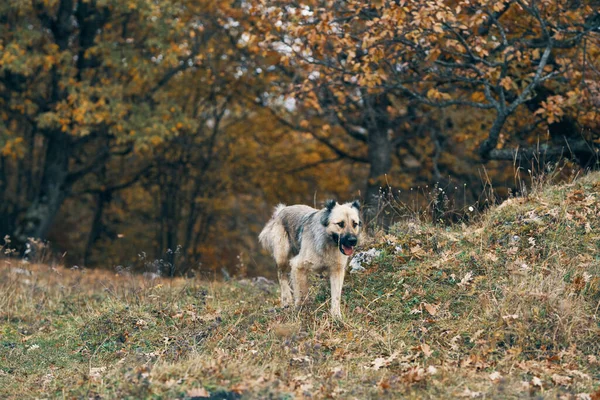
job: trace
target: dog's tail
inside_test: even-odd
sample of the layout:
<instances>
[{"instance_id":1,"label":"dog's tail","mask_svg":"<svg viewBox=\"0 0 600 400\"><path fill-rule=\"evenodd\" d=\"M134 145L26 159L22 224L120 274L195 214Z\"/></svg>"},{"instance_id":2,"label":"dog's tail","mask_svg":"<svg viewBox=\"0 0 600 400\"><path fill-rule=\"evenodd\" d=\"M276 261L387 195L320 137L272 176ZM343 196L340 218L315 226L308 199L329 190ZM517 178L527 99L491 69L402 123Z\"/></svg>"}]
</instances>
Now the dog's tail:
<instances>
[{"instance_id":1,"label":"dog's tail","mask_svg":"<svg viewBox=\"0 0 600 400\"><path fill-rule=\"evenodd\" d=\"M272 234L276 224L277 224L277 218L280 212L286 207L285 204L280 204L276 206L273 214L270 220L266 225L259 235L259 241L263 248L268 251L273 252L274 246L274 235Z\"/></svg>"}]
</instances>

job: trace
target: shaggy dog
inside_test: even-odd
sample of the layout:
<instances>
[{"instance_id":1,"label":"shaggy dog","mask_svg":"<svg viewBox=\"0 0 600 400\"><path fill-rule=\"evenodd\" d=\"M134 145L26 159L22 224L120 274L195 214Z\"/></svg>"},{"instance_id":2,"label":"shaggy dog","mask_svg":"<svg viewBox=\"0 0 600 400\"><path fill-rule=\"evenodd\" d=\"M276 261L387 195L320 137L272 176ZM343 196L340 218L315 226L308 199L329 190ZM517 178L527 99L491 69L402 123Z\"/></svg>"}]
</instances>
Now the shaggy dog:
<instances>
[{"instance_id":1,"label":"shaggy dog","mask_svg":"<svg viewBox=\"0 0 600 400\"><path fill-rule=\"evenodd\" d=\"M286 206L282 204L277 206L271 219L259 235L259 240L263 247L271 253L278 267L278 274L281 290L281 301L283 306L290 305L292 300L292 290L289 283L288 272L291 276L294 304L299 306L308 293L308 272L313 271L320 272L328 270L330 276L331 292L331 315L336 318L341 318L340 303L341 294L347 260L353 254L362 224L359 217L360 202L340 204L333 200L328 200L323 209L319 210L303 205Z\"/></svg>"}]
</instances>

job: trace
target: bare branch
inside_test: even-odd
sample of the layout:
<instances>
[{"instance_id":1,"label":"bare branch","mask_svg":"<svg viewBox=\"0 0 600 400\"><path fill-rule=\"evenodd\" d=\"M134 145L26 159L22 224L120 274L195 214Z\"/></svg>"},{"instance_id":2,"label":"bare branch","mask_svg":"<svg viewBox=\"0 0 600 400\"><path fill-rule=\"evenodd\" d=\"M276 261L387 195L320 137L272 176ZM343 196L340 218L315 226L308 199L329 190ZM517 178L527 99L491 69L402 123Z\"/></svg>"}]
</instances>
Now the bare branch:
<instances>
[{"instance_id":1,"label":"bare branch","mask_svg":"<svg viewBox=\"0 0 600 400\"><path fill-rule=\"evenodd\" d=\"M336 118L340 124L348 134L355 139L360 141L366 143L368 138L368 131L364 128L360 126L350 124L338 117Z\"/></svg>"},{"instance_id":2,"label":"bare branch","mask_svg":"<svg viewBox=\"0 0 600 400\"><path fill-rule=\"evenodd\" d=\"M325 164L334 163L339 161L343 159L342 157L336 157L334 158L324 159L316 162L307 164L296 168L285 171L285 173L294 173L301 172L305 170L319 166Z\"/></svg>"},{"instance_id":3,"label":"bare branch","mask_svg":"<svg viewBox=\"0 0 600 400\"><path fill-rule=\"evenodd\" d=\"M88 165L83 167L76 171L70 172L67 176L66 181L68 184L72 184L86 175L96 170L102 166L105 161L109 158L111 154L107 146L102 150L97 155Z\"/></svg>"},{"instance_id":4,"label":"bare branch","mask_svg":"<svg viewBox=\"0 0 600 400\"><path fill-rule=\"evenodd\" d=\"M446 23L442 24L451 32L454 34L454 35L464 47L467 54L458 53L463 57L483 64L488 67L497 67L501 65L501 64L495 62L491 62L482 58L478 56L474 53L464 37L458 32L450 25Z\"/></svg>"},{"instance_id":5,"label":"bare branch","mask_svg":"<svg viewBox=\"0 0 600 400\"><path fill-rule=\"evenodd\" d=\"M150 164L141 169L130 178L126 180L113 184L105 185L101 188L88 189L80 192L74 193L74 195L89 194L95 194L120 191L127 188L138 182L142 178L149 172L153 165Z\"/></svg>"},{"instance_id":6,"label":"bare branch","mask_svg":"<svg viewBox=\"0 0 600 400\"><path fill-rule=\"evenodd\" d=\"M510 2L505 4L504 8L501 11L493 13L488 11L486 13L490 18L489 22L484 26L480 27L479 32L480 35L487 35L491 26L494 25L496 26L499 32L502 39L502 46L506 48L509 44L504 27L500 24L499 19L510 7L511 3Z\"/></svg>"},{"instance_id":7,"label":"bare branch","mask_svg":"<svg viewBox=\"0 0 600 400\"><path fill-rule=\"evenodd\" d=\"M281 123L286 126L296 131L306 131L310 133L314 138L325 145L336 154L341 157L346 158L353 161L365 163L369 162L367 158L353 155L342 150L336 146L328 139L319 135L313 130L306 129L301 127L297 124L291 122L277 114L271 107L266 106L265 108Z\"/></svg>"},{"instance_id":8,"label":"bare branch","mask_svg":"<svg viewBox=\"0 0 600 400\"><path fill-rule=\"evenodd\" d=\"M599 148L583 140L566 141L564 146L548 144L542 144L538 146L513 149L509 148L503 149L494 149L488 154L488 159L493 160L516 161L520 162L536 158L548 161L559 159L563 157L572 158L577 158L577 154L585 154L593 158L599 159Z\"/></svg>"},{"instance_id":9,"label":"bare branch","mask_svg":"<svg viewBox=\"0 0 600 400\"><path fill-rule=\"evenodd\" d=\"M508 109L509 112L513 112L517 107L527 101L529 94L542 82L542 74L545 67L548 61L552 48L552 42L550 39L546 48L541 58L532 81L521 93L509 106ZM550 79L550 74L543 79L545 80Z\"/></svg>"}]
</instances>

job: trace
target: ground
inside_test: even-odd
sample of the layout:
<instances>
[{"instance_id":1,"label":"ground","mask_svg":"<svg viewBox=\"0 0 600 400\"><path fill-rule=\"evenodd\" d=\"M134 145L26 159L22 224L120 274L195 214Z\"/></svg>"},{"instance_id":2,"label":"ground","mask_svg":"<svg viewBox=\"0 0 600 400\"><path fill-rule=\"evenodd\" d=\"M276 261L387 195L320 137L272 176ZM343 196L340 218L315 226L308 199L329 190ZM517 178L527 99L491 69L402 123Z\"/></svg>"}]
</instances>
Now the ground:
<instances>
[{"instance_id":1,"label":"ground","mask_svg":"<svg viewBox=\"0 0 600 400\"><path fill-rule=\"evenodd\" d=\"M299 309L280 309L277 287L265 280L237 279L227 282L181 279L165 280L105 271L73 269L6 259L0 267L0 398L64 397L69 398L305 398L530 398L600 399L600 174L591 174L567 184L539 188L523 198L513 198L475 218L475 222L447 228L409 220L365 242L365 249L373 247L381 252L362 273L348 274L343 295L343 322L329 319L327 279L315 279L311 303Z\"/></svg>"}]
</instances>

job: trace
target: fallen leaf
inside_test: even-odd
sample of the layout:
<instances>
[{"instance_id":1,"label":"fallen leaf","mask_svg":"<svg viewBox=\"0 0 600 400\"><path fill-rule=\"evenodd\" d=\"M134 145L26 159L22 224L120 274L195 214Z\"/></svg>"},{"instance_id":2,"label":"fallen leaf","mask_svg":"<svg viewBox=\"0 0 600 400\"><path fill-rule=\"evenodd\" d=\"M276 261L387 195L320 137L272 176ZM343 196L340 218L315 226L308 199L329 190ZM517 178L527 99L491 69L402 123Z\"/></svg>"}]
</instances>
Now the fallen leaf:
<instances>
[{"instance_id":1,"label":"fallen leaf","mask_svg":"<svg viewBox=\"0 0 600 400\"><path fill-rule=\"evenodd\" d=\"M485 253L483 258L489 261L494 262L498 261L499 258L493 253Z\"/></svg>"},{"instance_id":2,"label":"fallen leaf","mask_svg":"<svg viewBox=\"0 0 600 400\"><path fill-rule=\"evenodd\" d=\"M421 346L420 346L423 353L426 357L428 357L432 355L433 351L431 351L430 346L425 343L422 343Z\"/></svg>"},{"instance_id":3,"label":"fallen leaf","mask_svg":"<svg viewBox=\"0 0 600 400\"><path fill-rule=\"evenodd\" d=\"M422 249L420 245L416 245L410 248L410 250L411 254L418 258L420 258L426 254L424 250Z\"/></svg>"},{"instance_id":4,"label":"fallen leaf","mask_svg":"<svg viewBox=\"0 0 600 400\"><path fill-rule=\"evenodd\" d=\"M375 370L379 370L380 368L389 366L398 356L400 352L394 352L393 354L386 358L387 357L379 357L372 361L370 367L366 367L366 368Z\"/></svg>"},{"instance_id":5,"label":"fallen leaf","mask_svg":"<svg viewBox=\"0 0 600 400\"><path fill-rule=\"evenodd\" d=\"M383 357L379 357L377 358L371 362L371 369L377 370L387 365L387 359Z\"/></svg>"},{"instance_id":6,"label":"fallen leaf","mask_svg":"<svg viewBox=\"0 0 600 400\"><path fill-rule=\"evenodd\" d=\"M587 380L589 380L591 379L590 375L589 375L578 370L568 370L567 372L571 375Z\"/></svg>"},{"instance_id":7,"label":"fallen leaf","mask_svg":"<svg viewBox=\"0 0 600 400\"><path fill-rule=\"evenodd\" d=\"M302 364L303 363L309 363L311 362L311 358L307 356L303 356L305 357L295 357L291 359L292 363Z\"/></svg>"},{"instance_id":8,"label":"fallen leaf","mask_svg":"<svg viewBox=\"0 0 600 400\"><path fill-rule=\"evenodd\" d=\"M385 391L391 387L391 383L390 383L389 379L382 377L380 381L378 382L378 386Z\"/></svg>"},{"instance_id":9,"label":"fallen leaf","mask_svg":"<svg viewBox=\"0 0 600 400\"><path fill-rule=\"evenodd\" d=\"M436 315L438 311L438 307L431 304L425 303L424 302L424 306L429 314L433 316L435 316Z\"/></svg>"},{"instance_id":10,"label":"fallen leaf","mask_svg":"<svg viewBox=\"0 0 600 400\"><path fill-rule=\"evenodd\" d=\"M491 373L489 377L492 382L496 382L500 380L502 377L502 375L497 371L495 371Z\"/></svg>"},{"instance_id":11,"label":"fallen leaf","mask_svg":"<svg viewBox=\"0 0 600 400\"><path fill-rule=\"evenodd\" d=\"M480 329L471 337L469 341L472 343L475 343L484 331L483 329Z\"/></svg>"},{"instance_id":12,"label":"fallen leaf","mask_svg":"<svg viewBox=\"0 0 600 400\"><path fill-rule=\"evenodd\" d=\"M551 377L552 380L556 385L567 386L571 383L572 379L570 377L557 374L553 374Z\"/></svg>"},{"instance_id":13,"label":"fallen leaf","mask_svg":"<svg viewBox=\"0 0 600 400\"><path fill-rule=\"evenodd\" d=\"M423 368L417 366L413 366L415 367L410 368L407 372L402 375L402 381L409 384L422 381L425 377L425 372Z\"/></svg>"},{"instance_id":14,"label":"fallen leaf","mask_svg":"<svg viewBox=\"0 0 600 400\"><path fill-rule=\"evenodd\" d=\"M456 350L455 351L459 349L459 343L458 343L461 338L461 336L459 335L457 335L452 338L451 339L449 343L452 350Z\"/></svg>"},{"instance_id":15,"label":"fallen leaf","mask_svg":"<svg viewBox=\"0 0 600 400\"><path fill-rule=\"evenodd\" d=\"M471 282L473 279L473 273L474 272L470 271L465 274L465 275L457 285L460 287L466 288Z\"/></svg>"},{"instance_id":16,"label":"fallen leaf","mask_svg":"<svg viewBox=\"0 0 600 400\"><path fill-rule=\"evenodd\" d=\"M89 377L90 379L95 381L101 379L102 375L106 370L106 367L91 367L89 371Z\"/></svg>"},{"instance_id":17,"label":"fallen leaf","mask_svg":"<svg viewBox=\"0 0 600 400\"><path fill-rule=\"evenodd\" d=\"M337 366L330 370L330 375L334 377L334 378L338 378L338 379L342 377L344 373L342 366Z\"/></svg>"}]
</instances>

